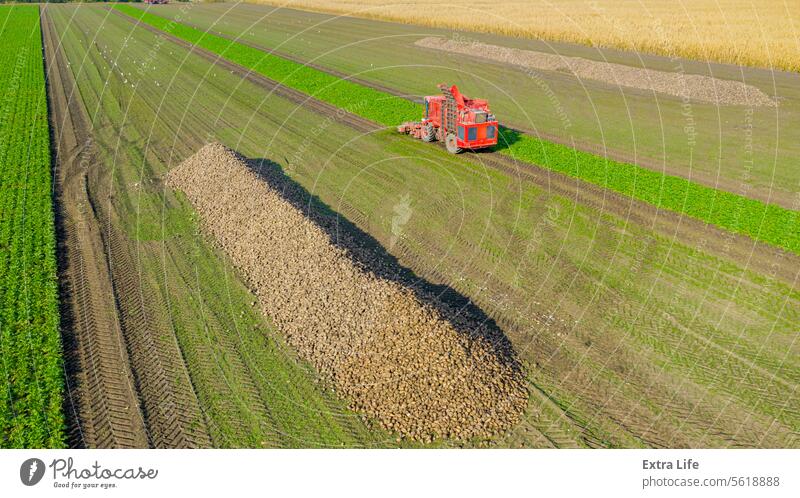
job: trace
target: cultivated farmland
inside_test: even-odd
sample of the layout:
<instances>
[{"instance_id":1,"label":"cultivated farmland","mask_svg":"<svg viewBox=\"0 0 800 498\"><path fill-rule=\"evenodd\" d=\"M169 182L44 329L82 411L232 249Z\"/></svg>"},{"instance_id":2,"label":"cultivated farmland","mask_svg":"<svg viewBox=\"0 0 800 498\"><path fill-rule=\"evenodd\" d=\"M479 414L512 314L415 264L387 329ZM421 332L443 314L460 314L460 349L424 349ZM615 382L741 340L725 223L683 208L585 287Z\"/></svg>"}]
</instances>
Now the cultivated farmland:
<instances>
[{"instance_id":1,"label":"cultivated farmland","mask_svg":"<svg viewBox=\"0 0 800 498\"><path fill-rule=\"evenodd\" d=\"M386 428L415 439L429 441L443 437L464 440L490 436L507 431L518 422L528 398L520 365L502 332L471 309L446 305L431 292L413 291L393 271L392 264L363 243L366 234L344 232L335 218L307 205L308 194L266 161L251 165L220 144L209 144L170 172L168 185L184 191L203 218L203 224L240 268L261 301L264 311L274 318L297 351L314 364L359 411L366 413Z\"/></svg>"},{"instance_id":2,"label":"cultivated farmland","mask_svg":"<svg viewBox=\"0 0 800 498\"><path fill-rule=\"evenodd\" d=\"M501 135L501 147L506 148L503 152L517 159L573 176L666 209L671 210L800 254L800 211L794 211L727 192L703 186L685 179L647 170L635 165L622 163L506 129ZM345 80L319 70L179 23L124 5L117 9L151 25L264 75L287 86L381 124L388 125L414 119L423 112L422 106L396 96Z\"/></svg>"},{"instance_id":3,"label":"cultivated farmland","mask_svg":"<svg viewBox=\"0 0 800 498\"><path fill-rule=\"evenodd\" d=\"M4 387L0 393L0 447L60 447L64 445L63 380L56 273L54 217L51 200L51 176L46 94L38 6L0 6L0 92L0 220L0 367Z\"/></svg>"},{"instance_id":4,"label":"cultivated farmland","mask_svg":"<svg viewBox=\"0 0 800 498\"><path fill-rule=\"evenodd\" d=\"M782 0L770 0L756 4L748 0L712 0L669 2L654 0L625 1L621 0L562 0L556 1L531 0L487 4L463 1L448 2L367 0L362 1L298 0L255 0L255 3L264 3L282 7L293 7L353 16L464 30L480 31L520 37L571 42L593 46L608 47L702 60L708 60L794 71L800 70L800 55L796 41L796 29L800 20L797 9Z\"/></svg>"},{"instance_id":5,"label":"cultivated farmland","mask_svg":"<svg viewBox=\"0 0 800 498\"><path fill-rule=\"evenodd\" d=\"M790 73L591 48L571 44L539 41L382 22L242 4L208 4L185 9L178 5L166 5L150 12L187 24L296 61L414 99L431 93L431 81L457 83L464 93L488 98L503 124L536 137L621 162L628 163L798 211L797 191L800 187L800 171L794 166L800 153L800 128L791 125L800 118L800 73ZM754 87L777 102L777 106L749 105L718 105L572 75L561 70L542 70L422 47L417 43L429 37L470 45L477 43L516 50L532 51L559 59L577 58L594 65L610 62L633 69L683 74ZM715 95L723 89L709 87Z\"/></svg>"},{"instance_id":6,"label":"cultivated farmland","mask_svg":"<svg viewBox=\"0 0 800 498\"><path fill-rule=\"evenodd\" d=\"M59 348L64 354L66 428L55 441L13 443L91 447L798 447L800 362L796 325L800 319L796 193L786 161L795 146L781 123L797 110L791 76L779 76L774 91L766 91L761 73L748 69L746 84L761 90L771 104L750 109L753 159L774 155L774 163L754 165L743 190L733 185L745 159L720 144L740 138L741 106L690 103L701 129L717 114L719 143L689 147L688 154L720 148L720 166L708 165L699 177L668 155L679 148L671 131L685 127L683 100L588 84L582 101L572 74L526 74L518 68L483 59L459 64L458 54L417 46L415 41L442 31L249 5L173 5L157 6L49 4L41 8L55 182L41 213L55 201L59 285L52 279L54 355L37 355L60 367ZM433 94L439 81L459 83L472 97L488 97L505 127L495 150L458 155L396 132L397 123L421 115L420 95ZM591 140L535 133L540 123L571 123ZM637 163L639 140L664 158L662 166ZM665 134L640 134L642 123L661 109ZM493 35L484 42L509 47L521 41ZM627 110L643 117L605 128ZM771 180L787 179L773 203ZM31 30L38 34L36 9L29 9ZM55 291L61 293L61 345ZM605 154L606 143L633 154ZM630 65L630 53L615 62ZM29 275L14 267L9 275Z\"/></svg>"},{"instance_id":7,"label":"cultivated farmland","mask_svg":"<svg viewBox=\"0 0 800 498\"><path fill-rule=\"evenodd\" d=\"M71 171L87 198L84 205L94 206L83 222L106 228L89 232L100 239L100 247L112 247L99 257L105 260L114 300L109 305L99 302L94 306L120 323L119 340L129 353L130 382L116 381L131 389L137 402L124 420L116 410L94 412L92 399L99 397L94 383L77 375L72 377L79 399L87 400L74 406L72 445L180 447L381 446L390 436L370 429L324 386L318 385L312 370L273 332L274 326L253 308L254 300L224 256L199 235L196 216L186 204L163 187L162 177L172 154L183 155L202 144L212 131L229 129L229 125L217 126L207 118L224 107L239 78L218 70L219 83L209 85L201 83L212 65L171 44L147 61L157 68L156 78L139 76L136 71L144 59L156 37L119 19L104 21L105 9L68 6L47 9L46 18L54 37L47 44L53 52L66 88L77 87L81 106L69 108L68 119L58 121L63 129L84 114L85 126L76 130L80 143L90 143L96 157L88 164L103 164L109 167L91 168L79 164ZM243 98L245 94L258 95L258 88L242 88L237 99L230 103L232 116L245 114L254 101ZM99 356L81 353L79 339L70 353L84 369L81 358ZM203 104L186 106L197 88L203 88ZM175 75L179 67L181 78L169 87L169 100L163 90ZM285 116L292 108L276 104L275 111ZM107 437L141 431L145 437ZM135 96L144 88L158 89L141 98ZM182 117L194 125L186 130L180 126ZM134 426L120 430L120 420ZM98 25L103 36L93 37ZM55 50L61 40L63 53Z\"/></svg>"},{"instance_id":8,"label":"cultivated farmland","mask_svg":"<svg viewBox=\"0 0 800 498\"><path fill-rule=\"evenodd\" d=\"M210 141L218 141L252 159L267 159L313 196L340 223L352 222L425 284L452 302L472 302L504 331L523 363L530 398L521 421L504 434L463 444L514 446L781 446L797 444L791 436L797 424L792 390L798 381L792 327L799 303L794 283L796 257L587 183L488 154L452 157L443 150L402 137L360 114L359 104L378 110L372 100L352 101L351 114L340 113L331 94L323 101L274 82L232 61L245 51L220 59L209 37L189 54L188 43L100 7L59 6L52 9L53 29L63 37L65 57L77 81L103 167L89 171L90 193L101 201L99 214L114 226L120 242L111 257L112 280L135 286L121 295L147 296L147 317L164 317L163 337L174 337L182 351L175 363L185 369L204 420L193 429L209 434L211 444L226 446L378 446L399 444L393 435L345 408L347 391L313 383L318 372L294 358L283 337L285 322L262 317L244 279L220 249L210 246L189 203L164 185L163 176ZM274 382L297 368L304 372L291 383ZM285 63L261 55L268 69ZM122 264L113 262L127 251L135 255ZM134 375L149 368L132 360ZM123 267L135 268L134 277L126 277ZM146 403L153 393L139 392ZM159 439L154 446L177 443ZM306 385L301 392L286 389Z\"/></svg>"}]
</instances>

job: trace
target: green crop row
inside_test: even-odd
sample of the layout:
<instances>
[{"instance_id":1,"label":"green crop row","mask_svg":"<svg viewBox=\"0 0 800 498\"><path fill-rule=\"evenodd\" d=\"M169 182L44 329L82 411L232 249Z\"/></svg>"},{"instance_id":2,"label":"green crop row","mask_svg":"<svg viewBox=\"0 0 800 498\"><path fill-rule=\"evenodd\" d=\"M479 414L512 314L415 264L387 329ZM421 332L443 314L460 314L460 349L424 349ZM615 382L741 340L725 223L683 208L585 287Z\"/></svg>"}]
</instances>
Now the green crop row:
<instances>
[{"instance_id":1,"label":"green crop row","mask_svg":"<svg viewBox=\"0 0 800 498\"><path fill-rule=\"evenodd\" d=\"M503 128L498 150L517 159L584 180L656 206L689 216L717 226L800 254L800 213L735 194L701 185L683 178L667 175L631 164L619 162ZM129 5L117 5L116 9L141 21L212 52L290 87L386 126L393 126L407 120L419 119L422 113L422 105L343 79L313 68L150 13Z\"/></svg>"},{"instance_id":2,"label":"green crop row","mask_svg":"<svg viewBox=\"0 0 800 498\"><path fill-rule=\"evenodd\" d=\"M508 129L502 130L500 138L504 148L501 152L522 161L538 165L604 187L664 209L689 216L717 226L800 254L800 212L698 184L684 178L668 175L627 163L623 163L529 136L521 135Z\"/></svg>"},{"instance_id":3,"label":"green crop row","mask_svg":"<svg viewBox=\"0 0 800 498\"><path fill-rule=\"evenodd\" d=\"M64 446L63 373L59 318L49 140L44 69L38 6L0 6L0 110L0 383L0 447L60 447Z\"/></svg>"}]
</instances>

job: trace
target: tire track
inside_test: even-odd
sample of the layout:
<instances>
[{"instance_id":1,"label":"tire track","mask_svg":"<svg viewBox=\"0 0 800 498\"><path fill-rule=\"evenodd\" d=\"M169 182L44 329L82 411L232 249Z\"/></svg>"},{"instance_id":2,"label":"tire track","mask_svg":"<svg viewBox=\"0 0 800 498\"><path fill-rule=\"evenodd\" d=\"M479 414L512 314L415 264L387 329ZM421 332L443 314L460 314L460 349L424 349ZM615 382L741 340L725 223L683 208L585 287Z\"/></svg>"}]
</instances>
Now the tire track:
<instances>
[{"instance_id":1,"label":"tire track","mask_svg":"<svg viewBox=\"0 0 800 498\"><path fill-rule=\"evenodd\" d=\"M71 293L68 298L74 311L75 320L69 341L77 350L68 356L74 359L70 383L78 387L78 394L69 400L74 428L70 431L73 445L91 447L202 447L211 446L203 417L190 383L179 347L171 329L159 319L158 308L145 297L134 260L129 250L130 242L119 232L114 215L105 213L97 201L102 196L91 189L101 171L88 166L99 163L88 119L78 96L73 78L58 44L55 28L43 12L43 29L46 33L50 92L57 100L54 106L59 150L73 150L72 160L59 155L60 187L63 191L59 205L64 214L64 248L69 262L66 268Z\"/></svg>"},{"instance_id":2,"label":"tire track","mask_svg":"<svg viewBox=\"0 0 800 498\"><path fill-rule=\"evenodd\" d=\"M218 393L227 393L226 399L218 399L199 393L199 398L205 408L226 413L225 422L238 429L238 433L243 434L252 432L248 424L257 424L270 447L280 447L281 439L277 423L273 420L254 380L254 376L245 360L246 352L241 350L242 345L232 340L230 336L218 335L210 335L211 331L219 329L219 326L205 326L203 331L205 335L199 334L190 341L192 345L186 353L193 365L192 374L196 371L215 374L215 378L211 380ZM180 259L197 251L196 247L187 241L177 241L175 254L172 248L168 249L169 257L178 268ZM217 427L209 428L215 442L225 440L228 447L234 444L226 439L227 433ZM194 274L179 272L179 278L188 287L196 287L198 282L190 281ZM230 382L236 382L239 386L238 395L233 392ZM177 283L171 280L166 283L169 295L173 293L168 289ZM214 320L203 312L202 316L204 325L206 320ZM203 300L198 296L198 302Z\"/></svg>"},{"instance_id":3,"label":"tire track","mask_svg":"<svg viewBox=\"0 0 800 498\"><path fill-rule=\"evenodd\" d=\"M87 167L95 161L93 143L75 131L86 129L86 119L76 95L74 83L64 61L52 23L48 19L45 6L40 11L46 63L49 106L54 151L59 249L59 265L62 305L62 333L64 337L68 394L66 410L69 424L69 445L74 447L111 448L148 447L149 442L113 301L110 297L110 277L99 231L99 221L91 209L86 181Z\"/></svg>"},{"instance_id":4,"label":"tire track","mask_svg":"<svg viewBox=\"0 0 800 498\"><path fill-rule=\"evenodd\" d=\"M128 250L132 243L113 224L107 224L106 238L115 300L120 311L122 329L127 342L133 371L142 399L142 408L150 431L153 446L159 448L178 448L209 447L211 443L206 428L206 424L190 381L182 353L172 330L164 321L161 314L163 307L154 304L144 290L145 286L137 270L139 266Z\"/></svg>"},{"instance_id":5,"label":"tire track","mask_svg":"<svg viewBox=\"0 0 800 498\"><path fill-rule=\"evenodd\" d=\"M793 286L800 258L777 249L708 225L702 222L629 198L592 184L522 162L501 154L476 153L463 156L467 162L504 172L512 178L533 183L549 193L557 195L598 211L598 222L603 215L611 214L623 220L655 231L666 238L687 245L694 245L713 255L729 260L754 271L774 275ZM232 63L150 26L141 24L119 12L114 12L122 17L174 42L264 88L303 106L329 116L342 113L339 109L284 87L278 83L253 73L248 69ZM653 417L640 414L635 416L638 420L631 423L631 413L608 408L608 400L601 394L585 393L590 405L604 408L607 416L631 434L643 433L650 444L665 445L675 442L670 431L660 433L640 420ZM358 131L364 132L383 128L362 118L348 114L345 123ZM433 151L427 152L420 149L420 155L440 159ZM360 212L360 221L369 224L369 217ZM603 381L608 392L615 392L614 386ZM446 276L439 272L436 280L447 282ZM463 162L454 160L450 164L463 167ZM481 174L479 166L473 170L475 174ZM641 388L645 390L649 384L644 382ZM683 404L679 411L688 409Z\"/></svg>"}]
</instances>

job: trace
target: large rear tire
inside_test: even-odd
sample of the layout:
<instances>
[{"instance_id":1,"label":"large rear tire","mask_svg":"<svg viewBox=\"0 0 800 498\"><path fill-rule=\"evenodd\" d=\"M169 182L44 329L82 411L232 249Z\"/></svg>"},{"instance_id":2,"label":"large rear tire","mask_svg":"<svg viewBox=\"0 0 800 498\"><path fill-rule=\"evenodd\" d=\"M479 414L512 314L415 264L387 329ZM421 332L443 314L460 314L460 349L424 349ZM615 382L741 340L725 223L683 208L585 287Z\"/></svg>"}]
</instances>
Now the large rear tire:
<instances>
[{"instance_id":1,"label":"large rear tire","mask_svg":"<svg viewBox=\"0 0 800 498\"><path fill-rule=\"evenodd\" d=\"M457 144L456 136L453 134L448 134L446 138L445 143L447 149L449 153L456 154L462 152L462 150Z\"/></svg>"},{"instance_id":2,"label":"large rear tire","mask_svg":"<svg viewBox=\"0 0 800 498\"><path fill-rule=\"evenodd\" d=\"M423 128L422 139L425 142L433 142L436 137L436 131L432 124L429 123Z\"/></svg>"}]
</instances>

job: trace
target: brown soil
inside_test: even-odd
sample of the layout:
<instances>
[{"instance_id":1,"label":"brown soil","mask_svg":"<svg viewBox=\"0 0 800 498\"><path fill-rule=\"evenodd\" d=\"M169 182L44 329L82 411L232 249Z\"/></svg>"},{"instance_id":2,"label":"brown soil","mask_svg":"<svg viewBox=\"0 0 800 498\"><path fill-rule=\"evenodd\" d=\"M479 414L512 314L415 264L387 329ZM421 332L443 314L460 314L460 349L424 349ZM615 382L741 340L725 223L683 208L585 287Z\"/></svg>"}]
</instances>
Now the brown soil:
<instances>
[{"instance_id":1,"label":"brown soil","mask_svg":"<svg viewBox=\"0 0 800 498\"><path fill-rule=\"evenodd\" d=\"M580 79L590 79L603 82L611 85L661 93L676 97L721 105L776 106L776 101L756 87L737 81L725 80L707 76L654 70L629 66L621 64L595 61L578 57L570 57L529 50L510 48L473 41L461 41L436 37L427 37L416 41L415 45L426 48L479 57L498 62L511 64L529 69L568 72Z\"/></svg>"},{"instance_id":2,"label":"brown soil","mask_svg":"<svg viewBox=\"0 0 800 498\"><path fill-rule=\"evenodd\" d=\"M70 427L69 442L72 447L106 448L111 447L148 447L149 440L113 298L111 278L100 232L100 223L92 206L87 183L87 169L96 162L94 149L73 80L66 66L52 25L46 16L46 8L41 8L43 38L45 47L50 118L53 137L56 189L62 331L67 368L67 397L65 408Z\"/></svg>"},{"instance_id":3,"label":"brown soil","mask_svg":"<svg viewBox=\"0 0 800 498\"><path fill-rule=\"evenodd\" d=\"M306 196L273 166L262 167L258 176L243 159L219 144L209 144L169 173L168 185L184 192L201 216L203 227L212 235L242 273L258 298L264 313L271 317L298 352L352 404L352 408L378 421L385 428L424 442L437 437L461 439L490 436L505 431L519 420L528 398L522 371L506 338L491 322L402 285L381 257L370 258L374 249L337 229L336 220L308 204Z\"/></svg>"},{"instance_id":4,"label":"brown soil","mask_svg":"<svg viewBox=\"0 0 800 498\"><path fill-rule=\"evenodd\" d=\"M42 27L47 64L48 91L55 158L62 312L64 317L62 332L67 362L68 394L66 404L71 447L187 447L210 446L210 439L179 348L172 331L162 320L142 288L130 242L120 229L110 199L109 182L93 141L91 125L58 41L58 36L43 6Z\"/></svg>"}]
</instances>

